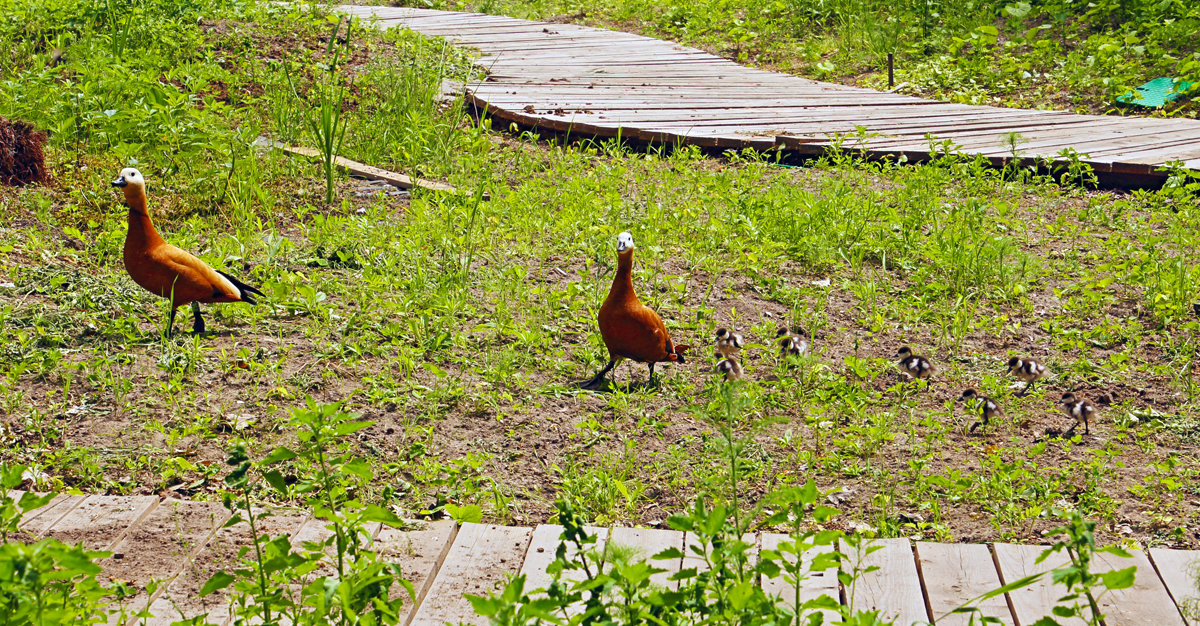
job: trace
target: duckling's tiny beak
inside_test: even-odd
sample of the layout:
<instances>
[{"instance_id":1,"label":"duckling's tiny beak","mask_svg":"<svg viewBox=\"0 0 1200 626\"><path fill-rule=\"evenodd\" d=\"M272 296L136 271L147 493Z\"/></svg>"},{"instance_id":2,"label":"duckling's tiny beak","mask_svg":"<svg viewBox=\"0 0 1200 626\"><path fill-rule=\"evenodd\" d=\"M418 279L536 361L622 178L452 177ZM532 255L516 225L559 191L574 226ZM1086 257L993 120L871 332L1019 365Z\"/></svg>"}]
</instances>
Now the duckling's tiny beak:
<instances>
[{"instance_id":1,"label":"duckling's tiny beak","mask_svg":"<svg viewBox=\"0 0 1200 626\"><path fill-rule=\"evenodd\" d=\"M113 186L122 188L126 187L128 183L125 177L122 175L115 180L110 184Z\"/></svg>"}]
</instances>

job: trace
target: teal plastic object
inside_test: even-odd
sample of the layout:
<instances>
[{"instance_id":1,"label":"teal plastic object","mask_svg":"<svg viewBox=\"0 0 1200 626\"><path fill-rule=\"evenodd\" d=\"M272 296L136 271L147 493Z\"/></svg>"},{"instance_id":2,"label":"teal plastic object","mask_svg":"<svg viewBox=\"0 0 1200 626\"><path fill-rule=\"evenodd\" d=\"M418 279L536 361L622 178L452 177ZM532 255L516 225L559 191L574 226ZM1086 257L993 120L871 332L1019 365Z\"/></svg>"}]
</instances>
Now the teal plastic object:
<instances>
[{"instance_id":1,"label":"teal plastic object","mask_svg":"<svg viewBox=\"0 0 1200 626\"><path fill-rule=\"evenodd\" d=\"M1168 77L1161 77L1148 82L1133 91L1118 97L1117 100L1122 103L1151 108L1159 108L1179 98L1182 92L1188 89L1193 84L1184 80L1176 85L1175 79Z\"/></svg>"}]
</instances>

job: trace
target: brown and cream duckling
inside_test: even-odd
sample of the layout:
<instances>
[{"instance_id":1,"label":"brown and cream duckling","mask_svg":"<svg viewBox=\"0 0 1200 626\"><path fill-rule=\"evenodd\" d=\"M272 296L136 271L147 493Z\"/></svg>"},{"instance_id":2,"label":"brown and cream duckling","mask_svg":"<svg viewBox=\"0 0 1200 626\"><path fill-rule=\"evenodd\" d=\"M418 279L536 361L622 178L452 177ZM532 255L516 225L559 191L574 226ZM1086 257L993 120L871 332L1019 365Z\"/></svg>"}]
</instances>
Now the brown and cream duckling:
<instances>
[{"instance_id":1,"label":"brown and cream duckling","mask_svg":"<svg viewBox=\"0 0 1200 626\"><path fill-rule=\"evenodd\" d=\"M776 332L778 346L783 357L792 356L807 356L810 352L810 344L807 338L808 333L802 329L791 331L786 327L780 327Z\"/></svg>"},{"instance_id":2,"label":"brown and cream duckling","mask_svg":"<svg viewBox=\"0 0 1200 626\"><path fill-rule=\"evenodd\" d=\"M1085 427L1085 434L1090 434L1090 420L1096 415L1097 409L1090 401L1083 399L1078 399L1072 392L1067 392L1063 394L1060 402L1065 412L1073 418L1075 422L1063 435L1070 437L1073 433L1081 422Z\"/></svg>"},{"instance_id":3,"label":"brown and cream duckling","mask_svg":"<svg viewBox=\"0 0 1200 626\"><path fill-rule=\"evenodd\" d=\"M1037 381L1043 378L1047 371L1045 366L1031 358L1012 357L1008 362L1008 372L1025 383L1020 395L1024 395L1032 386Z\"/></svg>"},{"instance_id":4,"label":"brown and cream duckling","mask_svg":"<svg viewBox=\"0 0 1200 626\"><path fill-rule=\"evenodd\" d=\"M743 373L742 367L735 356L729 356L718 362L716 366L716 371L723 374L725 381L732 381L741 380Z\"/></svg>"},{"instance_id":5,"label":"brown and cream duckling","mask_svg":"<svg viewBox=\"0 0 1200 626\"><path fill-rule=\"evenodd\" d=\"M982 420L974 423L969 427L969 432L974 432L976 428L982 425L986 428L991 420L1002 415L999 405L992 399L978 394L976 390L972 388L968 388L961 393L960 400L967 402L978 401L978 408L980 409Z\"/></svg>"},{"instance_id":6,"label":"brown and cream duckling","mask_svg":"<svg viewBox=\"0 0 1200 626\"><path fill-rule=\"evenodd\" d=\"M736 357L743 345L742 336L725 328L719 328L716 332L715 344L717 353L724 357Z\"/></svg>"},{"instance_id":7,"label":"brown and cream duckling","mask_svg":"<svg viewBox=\"0 0 1200 626\"><path fill-rule=\"evenodd\" d=\"M910 347L904 346L898 350L894 356L899 359L898 364L900 371L906 375L909 380L920 379L927 379L932 376L934 369L930 361L924 357L920 356L914 355Z\"/></svg>"}]
</instances>

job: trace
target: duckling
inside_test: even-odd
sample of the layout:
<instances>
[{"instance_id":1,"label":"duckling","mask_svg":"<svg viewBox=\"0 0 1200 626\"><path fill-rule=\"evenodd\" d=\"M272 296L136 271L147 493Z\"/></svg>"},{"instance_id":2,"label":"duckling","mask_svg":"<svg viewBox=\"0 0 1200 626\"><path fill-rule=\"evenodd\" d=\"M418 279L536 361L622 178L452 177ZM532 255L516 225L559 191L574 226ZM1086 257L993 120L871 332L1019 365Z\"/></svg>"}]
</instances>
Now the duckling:
<instances>
[{"instance_id":1,"label":"duckling","mask_svg":"<svg viewBox=\"0 0 1200 626\"><path fill-rule=\"evenodd\" d=\"M1084 399L1077 399L1075 395L1070 392L1065 392L1061 399L1061 404L1065 412L1073 418L1076 422L1063 434L1069 438L1074 432L1081 422L1085 427L1085 434L1090 434L1090 421L1095 415L1097 411L1096 407L1089 401Z\"/></svg>"},{"instance_id":2,"label":"duckling","mask_svg":"<svg viewBox=\"0 0 1200 626\"><path fill-rule=\"evenodd\" d=\"M618 265L609 293L599 311L598 322L601 335L609 352L609 360L606 366L582 386L589 389L598 388L603 382L605 375L623 358L649 364L649 383L654 384L654 367L657 362L673 362L684 363L684 354L690 347L686 345L674 345L660 316L655 312L641 303L636 294L632 282L632 273L634 242L630 232L621 232L617 239Z\"/></svg>"},{"instance_id":3,"label":"duckling","mask_svg":"<svg viewBox=\"0 0 1200 626\"><path fill-rule=\"evenodd\" d=\"M223 272L214 270L198 258L165 242L156 230L148 213L144 176L135 168L125 168L111 184L123 190L128 209L128 230L123 253L126 270L135 283L157 296L171 299L171 309L165 335L170 336L178 307L190 304L193 314L193 332L201 335L206 327L199 308L200 303L242 302L253 305L257 303L253 296L263 296L262 292Z\"/></svg>"},{"instance_id":4,"label":"duckling","mask_svg":"<svg viewBox=\"0 0 1200 626\"><path fill-rule=\"evenodd\" d=\"M725 381L733 381L740 380L744 374L741 366L736 357L729 356L718 362L716 366L716 371L724 374Z\"/></svg>"},{"instance_id":5,"label":"duckling","mask_svg":"<svg viewBox=\"0 0 1200 626\"><path fill-rule=\"evenodd\" d=\"M790 356L807 356L810 352L810 346L809 342L805 337L809 335L804 329L798 329L794 332L789 331L788 327L780 327L777 331L776 335L778 344L780 348L781 356L785 357Z\"/></svg>"},{"instance_id":6,"label":"duckling","mask_svg":"<svg viewBox=\"0 0 1200 626\"><path fill-rule=\"evenodd\" d=\"M743 345L742 336L725 328L719 328L716 332L716 338L715 342L717 352L724 357L734 357L738 354Z\"/></svg>"},{"instance_id":7,"label":"duckling","mask_svg":"<svg viewBox=\"0 0 1200 626\"><path fill-rule=\"evenodd\" d=\"M934 371L934 368L929 360L921 356L914 355L910 347L904 346L898 350L894 356L899 359L898 364L899 369L907 376L909 380L930 378Z\"/></svg>"},{"instance_id":8,"label":"duckling","mask_svg":"<svg viewBox=\"0 0 1200 626\"><path fill-rule=\"evenodd\" d=\"M1026 383L1019 395L1027 393L1034 383L1044 377L1046 373L1046 367L1035 360L1031 358L1025 358L1013 357L1008 362L1008 370L1012 375Z\"/></svg>"},{"instance_id":9,"label":"duckling","mask_svg":"<svg viewBox=\"0 0 1200 626\"><path fill-rule=\"evenodd\" d=\"M961 393L960 400L967 402L978 400L978 407L981 411L982 421L973 423L969 428L969 432L974 432L976 428L982 425L986 428L990 420L1003 414L1002 413L998 404L993 400L987 397L979 395L977 391L972 388L968 388Z\"/></svg>"}]
</instances>

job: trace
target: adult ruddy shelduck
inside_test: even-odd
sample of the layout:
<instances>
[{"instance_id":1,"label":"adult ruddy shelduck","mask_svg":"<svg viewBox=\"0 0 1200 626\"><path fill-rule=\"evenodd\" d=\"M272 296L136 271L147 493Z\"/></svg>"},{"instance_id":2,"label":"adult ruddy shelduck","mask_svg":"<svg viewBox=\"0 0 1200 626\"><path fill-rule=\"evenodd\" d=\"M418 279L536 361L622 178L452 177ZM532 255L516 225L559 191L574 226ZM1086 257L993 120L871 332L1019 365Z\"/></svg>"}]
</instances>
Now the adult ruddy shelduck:
<instances>
[{"instance_id":1,"label":"adult ruddy shelduck","mask_svg":"<svg viewBox=\"0 0 1200 626\"><path fill-rule=\"evenodd\" d=\"M127 272L136 283L151 293L170 300L172 305L166 332L170 336L177 308L190 304L193 312L193 332L199 334L204 332L205 327L199 307L199 303L241 302L256 304L253 295L263 296L262 292L222 272L214 270L198 258L165 242L155 229L148 212L144 177L137 169L125 168L111 184L123 190L128 209L128 230L124 248L124 261Z\"/></svg>"},{"instance_id":2,"label":"adult ruddy shelduck","mask_svg":"<svg viewBox=\"0 0 1200 626\"><path fill-rule=\"evenodd\" d=\"M634 242L630 232L623 232L617 238L618 263L617 271L608 295L600 309L598 319L601 335L609 352L609 360L606 366L591 379L583 384L583 388L598 388L603 382L605 376L622 358L649 364L650 382L654 383L654 367L657 362L684 362L684 354L689 347L685 345L674 345L660 316L640 302L635 293L632 280Z\"/></svg>"}]
</instances>

